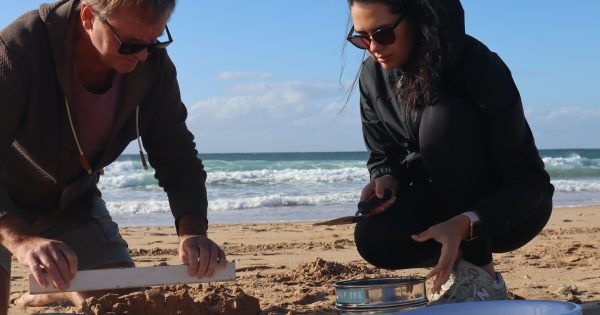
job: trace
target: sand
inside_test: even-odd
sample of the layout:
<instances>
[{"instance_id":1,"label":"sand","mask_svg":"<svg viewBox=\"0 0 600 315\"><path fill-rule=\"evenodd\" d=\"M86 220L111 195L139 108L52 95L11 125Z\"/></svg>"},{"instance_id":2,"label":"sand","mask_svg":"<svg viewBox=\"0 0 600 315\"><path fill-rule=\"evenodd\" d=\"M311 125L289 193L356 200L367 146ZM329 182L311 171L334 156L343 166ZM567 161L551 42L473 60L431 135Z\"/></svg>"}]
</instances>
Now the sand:
<instances>
[{"instance_id":1,"label":"sand","mask_svg":"<svg viewBox=\"0 0 600 315\"><path fill-rule=\"evenodd\" d=\"M369 265L360 258L354 246L352 225L328 227L314 227L311 222L211 225L209 236L221 245L230 260L236 260L237 268L237 281L199 285L155 287L142 292L135 292L124 296L108 295L98 299L88 299L84 304L84 310L66 305L38 308L22 308L12 304L9 315L59 312L101 314L217 314L251 315L256 314L336 314L333 309L335 297L332 284L337 281L367 277L405 275L426 275L427 269L413 269L398 271L380 270ZM556 208L549 223L539 236L522 248L513 252L495 255L496 267L503 275L510 292L525 299L548 299L600 305L600 206ZM177 239L174 228L168 227L121 228L122 233L128 242L133 258L138 266L150 266L162 264L179 264L176 251ZM16 298L27 290L27 269L13 261L11 299Z\"/></svg>"}]
</instances>

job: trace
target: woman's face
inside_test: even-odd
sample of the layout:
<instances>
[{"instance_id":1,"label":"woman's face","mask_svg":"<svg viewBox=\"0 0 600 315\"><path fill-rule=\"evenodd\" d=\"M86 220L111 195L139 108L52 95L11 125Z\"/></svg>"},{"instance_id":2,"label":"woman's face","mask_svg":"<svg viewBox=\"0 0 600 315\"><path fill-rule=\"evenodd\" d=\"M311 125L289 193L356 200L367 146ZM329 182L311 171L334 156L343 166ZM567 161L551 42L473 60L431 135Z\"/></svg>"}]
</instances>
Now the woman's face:
<instances>
[{"instance_id":1,"label":"woman's face","mask_svg":"<svg viewBox=\"0 0 600 315\"><path fill-rule=\"evenodd\" d=\"M400 67L408 62L413 48L413 35L411 27L408 21L404 18L393 30L395 37L395 41L387 45L381 44L374 40L370 40L370 44L367 49L371 57L378 62L386 69L392 69ZM380 3L354 3L350 8L354 26L354 32L363 35L371 34L379 30L389 28L394 26L402 17L391 13L387 5Z\"/></svg>"}]
</instances>

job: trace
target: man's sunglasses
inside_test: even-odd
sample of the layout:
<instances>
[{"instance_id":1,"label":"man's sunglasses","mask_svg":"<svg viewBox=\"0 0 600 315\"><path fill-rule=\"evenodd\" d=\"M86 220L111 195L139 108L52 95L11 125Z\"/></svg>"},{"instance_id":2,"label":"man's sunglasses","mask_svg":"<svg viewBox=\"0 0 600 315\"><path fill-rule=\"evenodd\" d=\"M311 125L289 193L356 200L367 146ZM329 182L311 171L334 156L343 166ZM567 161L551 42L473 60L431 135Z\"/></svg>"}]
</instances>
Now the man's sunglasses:
<instances>
[{"instance_id":1,"label":"man's sunglasses","mask_svg":"<svg viewBox=\"0 0 600 315\"><path fill-rule=\"evenodd\" d=\"M151 44L135 43L129 43L122 41L120 37L114 28L106 19L101 19L105 24L109 26L109 27L116 37L120 44L119 50L118 50L120 54L128 55L135 54L145 49L150 53L163 49L173 42L170 32L167 25L165 28L168 38L168 40L164 42L159 42L157 39L157 42Z\"/></svg>"},{"instance_id":2,"label":"man's sunglasses","mask_svg":"<svg viewBox=\"0 0 600 315\"><path fill-rule=\"evenodd\" d=\"M373 33L364 35L358 34L353 35L354 31L354 25L348 34L347 39L352 44L356 47L360 49L369 49L372 40L380 44L384 45L388 45L393 43L396 39L394 32L395 28L401 23L405 16L402 16L394 25L390 27L377 30Z\"/></svg>"}]
</instances>

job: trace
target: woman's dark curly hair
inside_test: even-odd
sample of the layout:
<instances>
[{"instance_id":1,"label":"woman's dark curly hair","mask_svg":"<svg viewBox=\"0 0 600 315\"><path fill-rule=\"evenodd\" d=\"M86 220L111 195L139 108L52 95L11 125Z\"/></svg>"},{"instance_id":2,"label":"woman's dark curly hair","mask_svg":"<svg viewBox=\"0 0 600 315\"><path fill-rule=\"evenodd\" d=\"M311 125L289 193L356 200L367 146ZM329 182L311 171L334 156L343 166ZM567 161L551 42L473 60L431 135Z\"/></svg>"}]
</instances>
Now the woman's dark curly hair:
<instances>
[{"instance_id":1,"label":"woman's dark curly hair","mask_svg":"<svg viewBox=\"0 0 600 315\"><path fill-rule=\"evenodd\" d=\"M415 38L413 51L409 63L402 67L403 73L398 83L397 96L412 109L429 104L440 91L443 71L448 62L453 50L451 35L446 32L443 23L448 20L445 15L446 11L442 4L445 0L347 0L350 6L357 4L382 3L388 6L390 13L404 16L405 20L412 24Z\"/></svg>"}]
</instances>

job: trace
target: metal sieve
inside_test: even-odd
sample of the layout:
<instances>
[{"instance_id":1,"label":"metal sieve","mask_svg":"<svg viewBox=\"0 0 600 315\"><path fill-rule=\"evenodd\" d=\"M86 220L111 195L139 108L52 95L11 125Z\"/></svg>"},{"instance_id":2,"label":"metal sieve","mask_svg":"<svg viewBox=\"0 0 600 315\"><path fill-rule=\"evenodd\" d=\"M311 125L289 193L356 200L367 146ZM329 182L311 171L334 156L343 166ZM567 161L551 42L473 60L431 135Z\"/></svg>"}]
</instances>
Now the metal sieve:
<instances>
[{"instance_id":1,"label":"metal sieve","mask_svg":"<svg viewBox=\"0 0 600 315\"><path fill-rule=\"evenodd\" d=\"M425 277L410 276L412 277L398 277L366 279L342 281L334 284L336 295L336 309L340 311L340 314L395 314L400 311L426 306L428 302L426 292L425 281Z\"/></svg>"}]
</instances>

